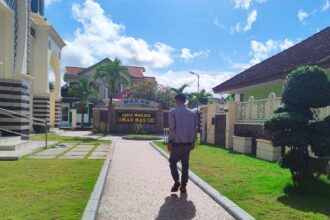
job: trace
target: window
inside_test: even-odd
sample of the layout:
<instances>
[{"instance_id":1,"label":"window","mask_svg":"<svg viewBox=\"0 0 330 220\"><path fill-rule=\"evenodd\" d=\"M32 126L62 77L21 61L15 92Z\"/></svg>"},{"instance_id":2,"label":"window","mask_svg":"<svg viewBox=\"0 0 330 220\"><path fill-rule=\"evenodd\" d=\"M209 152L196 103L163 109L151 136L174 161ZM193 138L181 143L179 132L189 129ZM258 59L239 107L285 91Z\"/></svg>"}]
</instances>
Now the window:
<instances>
[{"instance_id":1,"label":"window","mask_svg":"<svg viewBox=\"0 0 330 220\"><path fill-rule=\"evenodd\" d=\"M120 93L124 91L124 84L122 82L120 85L120 92L119 90Z\"/></svg>"},{"instance_id":2,"label":"window","mask_svg":"<svg viewBox=\"0 0 330 220\"><path fill-rule=\"evenodd\" d=\"M107 99L108 97L108 88L105 88L104 91L104 98Z\"/></svg>"},{"instance_id":3,"label":"window","mask_svg":"<svg viewBox=\"0 0 330 220\"><path fill-rule=\"evenodd\" d=\"M62 115L61 113L62 117L62 122L68 122L69 120L69 107L62 107Z\"/></svg>"}]
</instances>

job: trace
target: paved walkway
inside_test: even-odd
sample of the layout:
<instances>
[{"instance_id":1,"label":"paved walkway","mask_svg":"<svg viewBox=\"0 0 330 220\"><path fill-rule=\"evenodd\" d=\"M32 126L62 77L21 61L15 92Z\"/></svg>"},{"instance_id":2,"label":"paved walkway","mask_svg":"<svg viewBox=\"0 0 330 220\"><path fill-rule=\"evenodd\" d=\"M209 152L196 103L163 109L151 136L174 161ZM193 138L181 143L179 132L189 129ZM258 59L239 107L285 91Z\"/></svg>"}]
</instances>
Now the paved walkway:
<instances>
[{"instance_id":1,"label":"paved walkway","mask_svg":"<svg viewBox=\"0 0 330 220\"><path fill-rule=\"evenodd\" d=\"M88 155L88 159L105 159L110 156L113 147L110 145L101 145L94 148L94 145L82 144L77 145L79 146L72 146L76 143L63 143L59 145L58 145L54 148L52 148L42 151L31 156L28 158L35 159L52 159L57 157L60 159L83 159L87 157Z\"/></svg>"},{"instance_id":2,"label":"paved walkway","mask_svg":"<svg viewBox=\"0 0 330 220\"><path fill-rule=\"evenodd\" d=\"M228 213L197 186L190 181L187 188L188 194L184 195L176 194L171 195L170 190L173 183L171 178L167 160L162 156L146 142L116 140L114 152L102 197L97 219L101 220L110 219L141 219L145 220L152 219L162 220L191 219L234 219Z\"/></svg>"}]
</instances>

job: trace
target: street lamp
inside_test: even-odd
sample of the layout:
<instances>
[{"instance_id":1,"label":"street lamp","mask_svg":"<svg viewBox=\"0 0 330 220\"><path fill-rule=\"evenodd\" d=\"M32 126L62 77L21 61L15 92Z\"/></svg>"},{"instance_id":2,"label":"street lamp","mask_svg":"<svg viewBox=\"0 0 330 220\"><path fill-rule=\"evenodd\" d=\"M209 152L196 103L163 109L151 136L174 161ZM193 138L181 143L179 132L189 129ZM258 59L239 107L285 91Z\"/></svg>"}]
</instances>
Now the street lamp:
<instances>
[{"instance_id":1,"label":"street lamp","mask_svg":"<svg viewBox=\"0 0 330 220\"><path fill-rule=\"evenodd\" d=\"M200 91L200 74L193 72L194 71L189 71L190 74L197 76L198 82L198 95ZM199 102L200 102L198 97L197 104L198 104L197 108L197 112L199 112Z\"/></svg>"},{"instance_id":2,"label":"street lamp","mask_svg":"<svg viewBox=\"0 0 330 220\"><path fill-rule=\"evenodd\" d=\"M198 80L198 92L199 94L200 86L200 74L190 71L189 73L193 75L197 76Z\"/></svg>"},{"instance_id":3,"label":"street lamp","mask_svg":"<svg viewBox=\"0 0 330 220\"><path fill-rule=\"evenodd\" d=\"M200 97L197 97L198 101L197 99L197 108L198 124L198 132L202 131L200 130L201 128L200 124L200 120L199 105L200 101L199 99ZM198 96L199 96L200 90L200 74L193 72L194 71L189 71L190 74L197 76L198 82Z\"/></svg>"}]
</instances>

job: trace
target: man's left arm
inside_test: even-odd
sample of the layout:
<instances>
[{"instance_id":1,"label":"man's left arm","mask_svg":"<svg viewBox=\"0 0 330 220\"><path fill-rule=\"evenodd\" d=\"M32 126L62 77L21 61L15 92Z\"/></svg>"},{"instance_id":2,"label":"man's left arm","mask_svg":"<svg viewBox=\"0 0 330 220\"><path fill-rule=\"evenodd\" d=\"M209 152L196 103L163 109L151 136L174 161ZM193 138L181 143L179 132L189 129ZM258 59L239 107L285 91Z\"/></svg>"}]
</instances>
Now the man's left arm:
<instances>
[{"instance_id":1,"label":"man's left arm","mask_svg":"<svg viewBox=\"0 0 330 220\"><path fill-rule=\"evenodd\" d=\"M194 149L196 145L198 130L198 118L197 113L194 113L194 118L193 116L194 120L194 129L193 127L194 137L195 137L193 142L192 145L192 149Z\"/></svg>"}]
</instances>

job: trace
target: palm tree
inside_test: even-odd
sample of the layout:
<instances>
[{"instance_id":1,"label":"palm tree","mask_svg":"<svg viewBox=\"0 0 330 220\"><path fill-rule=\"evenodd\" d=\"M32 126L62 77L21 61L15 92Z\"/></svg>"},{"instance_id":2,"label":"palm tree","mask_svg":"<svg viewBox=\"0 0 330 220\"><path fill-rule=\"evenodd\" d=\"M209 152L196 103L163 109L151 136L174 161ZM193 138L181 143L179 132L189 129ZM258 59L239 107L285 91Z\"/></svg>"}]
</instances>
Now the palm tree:
<instances>
[{"instance_id":1,"label":"palm tree","mask_svg":"<svg viewBox=\"0 0 330 220\"><path fill-rule=\"evenodd\" d=\"M53 81L49 81L49 92L53 92L55 87L55 82Z\"/></svg>"},{"instance_id":2,"label":"palm tree","mask_svg":"<svg viewBox=\"0 0 330 220\"><path fill-rule=\"evenodd\" d=\"M188 87L190 86L187 84L183 84L181 87L177 88L171 88L171 90L175 92L177 94L181 93L182 94L184 90Z\"/></svg>"},{"instance_id":3,"label":"palm tree","mask_svg":"<svg viewBox=\"0 0 330 220\"><path fill-rule=\"evenodd\" d=\"M187 94L188 102L188 106L191 108L197 107L200 102L201 98L207 97L206 98L212 97L212 94L205 91L205 89L203 89L199 92L196 92Z\"/></svg>"},{"instance_id":4,"label":"palm tree","mask_svg":"<svg viewBox=\"0 0 330 220\"><path fill-rule=\"evenodd\" d=\"M79 97L80 99L79 108L82 113L81 112L82 116L81 126L83 129L84 125L84 113L87 106L89 100L94 98L95 99L97 98L97 94L93 87L91 86L89 81L88 78L82 77L80 77L78 83L75 83L73 86L69 87L69 94L74 97Z\"/></svg>"},{"instance_id":5,"label":"palm tree","mask_svg":"<svg viewBox=\"0 0 330 220\"><path fill-rule=\"evenodd\" d=\"M115 58L115 60L111 62L109 62L103 65L99 66L94 74L94 79L97 80L101 81L105 84L108 89L110 93L110 103L109 108L112 104L113 98L117 91L118 91L121 82L128 84L130 83L130 79L127 75L123 74L124 71L128 71L126 67L121 65L121 61L117 58Z\"/></svg>"}]
</instances>

